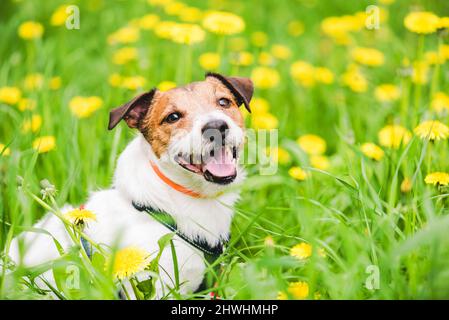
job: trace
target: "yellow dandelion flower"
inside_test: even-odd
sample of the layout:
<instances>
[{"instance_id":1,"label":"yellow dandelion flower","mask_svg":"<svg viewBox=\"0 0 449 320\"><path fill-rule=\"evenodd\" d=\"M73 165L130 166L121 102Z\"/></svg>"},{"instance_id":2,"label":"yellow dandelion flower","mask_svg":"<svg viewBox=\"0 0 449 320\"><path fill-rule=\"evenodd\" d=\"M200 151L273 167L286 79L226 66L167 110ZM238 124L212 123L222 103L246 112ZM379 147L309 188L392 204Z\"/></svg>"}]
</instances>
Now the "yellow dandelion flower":
<instances>
[{"instance_id":1,"label":"yellow dandelion flower","mask_svg":"<svg viewBox=\"0 0 449 320\"><path fill-rule=\"evenodd\" d=\"M203 29L199 26L195 24L183 24L170 21L161 21L155 28L155 34L161 38L170 40L176 43L191 45L197 43L202 42L205 37L205 33Z\"/></svg>"},{"instance_id":2,"label":"yellow dandelion flower","mask_svg":"<svg viewBox=\"0 0 449 320\"><path fill-rule=\"evenodd\" d=\"M34 115L29 119L24 121L22 126L22 130L25 134L26 133L30 131L32 132L36 132L41 128L42 122L42 117L39 115Z\"/></svg>"},{"instance_id":3,"label":"yellow dandelion flower","mask_svg":"<svg viewBox=\"0 0 449 320\"><path fill-rule=\"evenodd\" d=\"M297 20L293 20L295 21L291 21L288 23L287 30L290 35L294 37L297 37L303 34L304 32L304 25L301 21Z\"/></svg>"},{"instance_id":4,"label":"yellow dandelion flower","mask_svg":"<svg viewBox=\"0 0 449 320\"><path fill-rule=\"evenodd\" d=\"M176 43L190 45L202 42L205 37L205 31L199 26L195 24L188 24L182 23L184 24L177 24L172 28L170 40Z\"/></svg>"},{"instance_id":5,"label":"yellow dandelion flower","mask_svg":"<svg viewBox=\"0 0 449 320\"><path fill-rule=\"evenodd\" d=\"M272 55L268 52L261 52L258 57L258 62L260 65L267 66L273 65L275 61Z\"/></svg>"},{"instance_id":6,"label":"yellow dandelion flower","mask_svg":"<svg viewBox=\"0 0 449 320\"><path fill-rule=\"evenodd\" d=\"M37 90L42 88L44 81L44 77L42 74L38 73L34 73L26 76L24 80L24 85L25 89L30 90Z\"/></svg>"},{"instance_id":7,"label":"yellow dandelion flower","mask_svg":"<svg viewBox=\"0 0 449 320\"><path fill-rule=\"evenodd\" d=\"M385 59L384 54L380 51L376 49L372 48L356 47L358 48L354 48L351 52L351 56L354 61L361 64L368 66L379 66L383 64Z\"/></svg>"},{"instance_id":8,"label":"yellow dandelion flower","mask_svg":"<svg viewBox=\"0 0 449 320\"><path fill-rule=\"evenodd\" d=\"M418 12L412 12L407 15L404 19L404 24L407 29L412 32L420 34L429 34L435 32L437 28L440 21L438 16L431 12L422 11Z\"/></svg>"},{"instance_id":9,"label":"yellow dandelion flower","mask_svg":"<svg viewBox=\"0 0 449 320\"><path fill-rule=\"evenodd\" d=\"M379 161L383 158L384 154L384 152L380 147L373 143L368 142L363 144L362 143L361 149L362 153L369 158Z\"/></svg>"},{"instance_id":10,"label":"yellow dandelion flower","mask_svg":"<svg viewBox=\"0 0 449 320\"><path fill-rule=\"evenodd\" d=\"M77 208L64 214L65 218L70 221L70 223L77 225L82 225L92 221L97 221L96 215L91 211L85 209Z\"/></svg>"},{"instance_id":11,"label":"yellow dandelion flower","mask_svg":"<svg viewBox=\"0 0 449 320\"><path fill-rule=\"evenodd\" d=\"M203 16L203 12L199 9L194 7L187 7L178 14L180 20L186 22L190 22L190 23L194 22L198 22L202 20Z\"/></svg>"},{"instance_id":12,"label":"yellow dandelion flower","mask_svg":"<svg viewBox=\"0 0 449 320\"><path fill-rule=\"evenodd\" d=\"M153 14L149 14L140 18L138 22L138 26L142 29L147 30L155 29L153 28L159 23L160 19L158 15Z\"/></svg>"},{"instance_id":13,"label":"yellow dandelion flower","mask_svg":"<svg viewBox=\"0 0 449 320\"><path fill-rule=\"evenodd\" d=\"M227 35L236 34L242 32L245 28L245 23L243 19L239 16L232 13L219 11L211 11L204 16L203 23L203 27L207 30L214 33L218 34Z\"/></svg>"},{"instance_id":14,"label":"yellow dandelion flower","mask_svg":"<svg viewBox=\"0 0 449 320\"><path fill-rule=\"evenodd\" d=\"M425 183L427 184L431 184L437 186L438 186L440 185L445 186L449 185L449 174L445 172L435 172L427 175L426 175L425 179Z\"/></svg>"},{"instance_id":15,"label":"yellow dandelion flower","mask_svg":"<svg viewBox=\"0 0 449 320\"><path fill-rule=\"evenodd\" d=\"M427 51L426 53L425 51L424 59L427 64L432 65L443 64L445 61L445 59L441 52L437 51Z\"/></svg>"},{"instance_id":16,"label":"yellow dandelion flower","mask_svg":"<svg viewBox=\"0 0 449 320\"><path fill-rule=\"evenodd\" d=\"M358 68L354 66L350 66L347 70L342 76L341 79L344 85L348 87L353 91L357 93L362 93L367 91L368 86L368 82L363 74Z\"/></svg>"},{"instance_id":17,"label":"yellow dandelion flower","mask_svg":"<svg viewBox=\"0 0 449 320\"><path fill-rule=\"evenodd\" d=\"M266 153L274 162L279 163L282 165L286 165L290 163L291 159L290 155L287 150L281 147L272 147L266 149Z\"/></svg>"},{"instance_id":18,"label":"yellow dandelion flower","mask_svg":"<svg viewBox=\"0 0 449 320\"><path fill-rule=\"evenodd\" d=\"M22 94L22 93L19 88L15 87L10 87L6 86L0 88L0 102L10 105L14 105L20 101Z\"/></svg>"},{"instance_id":19,"label":"yellow dandelion flower","mask_svg":"<svg viewBox=\"0 0 449 320\"><path fill-rule=\"evenodd\" d=\"M406 179L405 177L401 183L400 188L400 189L402 193L407 193L411 191L412 187L412 182L410 178L406 177Z\"/></svg>"},{"instance_id":20,"label":"yellow dandelion flower","mask_svg":"<svg viewBox=\"0 0 449 320\"><path fill-rule=\"evenodd\" d=\"M134 47L124 47L122 48L117 50L113 55L112 60L114 64L121 65L137 60L138 52L136 48Z\"/></svg>"},{"instance_id":21,"label":"yellow dandelion flower","mask_svg":"<svg viewBox=\"0 0 449 320\"><path fill-rule=\"evenodd\" d=\"M296 282L294 282L289 284L288 289L289 294L295 299L300 300L305 299L308 297L309 293L309 286L306 282L300 281Z\"/></svg>"},{"instance_id":22,"label":"yellow dandelion flower","mask_svg":"<svg viewBox=\"0 0 449 320\"><path fill-rule=\"evenodd\" d=\"M443 59L448 60L449 60L449 45L445 44L441 44L443 45L440 45L439 50L438 48L439 54Z\"/></svg>"},{"instance_id":23,"label":"yellow dandelion flower","mask_svg":"<svg viewBox=\"0 0 449 320\"><path fill-rule=\"evenodd\" d=\"M292 52L290 48L288 46L279 44L276 44L271 47L271 54L276 58L282 60L286 60L290 58L292 54Z\"/></svg>"},{"instance_id":24,"label":"yellow dandelion flower","mask_svg":"<svg viewBox=\"0 0 449 320\"><path fill-rule=\"evenodd\" d=\"M302 168L294 166L289 169L288 174L293 178L300 181L306 180L309 176L309 173L305 172Z\"/></svg>"},{"instance_id":25,"label":"yellow dandelion flower","mask_svg":"<svg viewBox=\"0 0 449 320\"><path fill-rule=\"evenodd\" d=\"M410 141L412 136L409 130L399 125L387 125L379 131L378 136L380 145L389 148L398 149L402 145L406 145Z\"/></svg>"},{"instance_id":26,"label":"yellow dandelion flower","mask_svg":"<svg viewBox=\"0 0 449 320\"><path fill-rule=\"evenodd\" d=\"M334 75L332 71L327 68L323 67L317 67L315 68L314 69L314 77L317 82L325 84L332 84L334 81Z\"/></svg>"},{"instance_id":27,"label":"yellow dandelion flower","mask_svg":"<svg viewBox=\"0 0 449 320\"><path fill-rule=\"evenodd\" d=\"M433 97L432 101L431 102L431 108L437 112L439 113L444 112L444 111L449 112L449 95L448 95L443 92L437 92Z\"/></svg>"},{"instance_id":28,"label":"yellow dandelion flower","mask_svg":"<svg viewBox=\"0 0 449 320\"><path fill-rule=\"evenodd\" d=\"M375 96L378 101L383 102L390 102L399 99L400 95L400 89L396 86L392 84L384 84L377 86L375 90Z\"/></svg>"},{"instance_id":29,"label":"yellow dandelion flower","mask_svg":"<svg viewBox=\"0 0 449 320\"><path fill-rule=\"evenodd\" d=\"M55 149L56 145L56 141L54 136L44 136L37 138L34 140L32 145L35 150L39 153L46 153Z\"/></svg>"},{"instance_id":30,"label":"yellow dandelion flower","mask_svg":"<svg viewBox=\"0 0 449 320\"><path fill-rule=\"evenodd\" d=\"M412 82L416 84L426 84L429 80L429 76L428 78L429 72L429 66L427 62L423 61L415 61L413 65L412 74Z\"/></svg>"},{"instance_id":31,"label":"yellow dandelion flower","mask_svg":"<svg viewBox=\"0 0 449 320\"><path fill-rule=\"evenodd\" d=\"M440 16L439 21L437 25L437 29L449 28L449 17L441 17Z\"/></svg>"},{"instance_id":32,"label":"yellow dandelion flower","mask_svg":"<svg viewBox=\"0 0 449 320\"><path fill-rule=\"evenodd\" d=\"M280 292L282 291L278 292L277 296L277 300L287 300L288 298L287 294L284 292Z\"/></svg>"},{"instance_id":33,"label":"yellow dandelion flower","mask_svg":"<svg viewBox=\"0 0 449 320\"><path fill-rule=\"evenodd\" d=\"M161 81L157 86L157 88L161 91L167 91L176 87L176 83L172 81Z\"/></svg>"},{"instance_id":34,"label":"yellow dandelion flower","mask_svg":"<svg viewBox=\"0 0 449 320\"><path fill-rule=\"evenodd\" d=\"M309 258L312 254L312 247L310 244L303 242L300 243L294 246L290 249L290 255L300 260L303 260Z\"/></svg>"},{"instance_id":35,"label":"yellow dandelion flower","mask_svg":"<svg viewBox=\"0 0 449 320\"><path fill-rule=\"evenodd\" d=\"M56 90L60 88L62 83L62 81L61 77L57 76L55 76L51 78L49 82L49 88L53 90Z\"/></svg>"},{"instance_id":36,"label":"yellow dandelion flower","mask_svg":"<svg viewBox=\"0 0 449 320\"><path fill-rule=\"evenodd\" d=\"M430 121L425 121L420 124L414 129L414 133L422 139L431 140L431 141L445 139L449 136L449 127L439 121L435 120L428 120Z\"/></svg>"},{"instance_id":37,"label":"yellow dandelion flower","mask_svg":"<svg viewBox=\"0 0 449 320\"><path fill-rule=\"evenodd\" d=\"M176 22L170 21L161 21L155 26L154 31L156 35L157 36L163 39L171 39L174 28L176 28L177 24Z\"/></svg>"},{"instance_id":38,"label":"yellow dandelion flower","mask_svg":"<svg viewBox=\"0 0 449 320\"><path fill-rule=\"evenodd\" d=\"M0 156L4 156L5 157L10 155L11 153L10 149L8 146L7 148L5 144L0 143Z\"/></svg>"},{"instance_id":39,"label":"yellow dandelion flower","mask_svg":"<svg viewBox=\"0 0 449 320\"><path fill-rule=\"evenodd\" d=\"M168 5L169 4L174 2L174 0L147 0L147 1L150 5L164 7Z\"/></svg>"},{"instance_id":40,"label":"yellow dandelion flower","mask_svg":"<svg viewBox=\"0 0 449 320\"><path fill-rule=\"evenodd\" d=\"M342 33L340 34L336 34L331 37L331 38L337 45L348 46L353 43L352 37L347 33Z\"/></svg>"},{"instance_id":41,"label":"yellow dandelion flower","mask_svg":"<svg viewBox=\"0 0 449 320\"><path fill-rule=\"evenodd\" d=\"M152 2L153 4L156 3L163 8L164 8L172 4L177 2L177 0L149 0L147 1L151 4Z\"/></svg>"},{"instance_id":42,"label":"yellow dandelion flower","mask_svg":"<svg viewBox=\"0 0 449 320\"><path fill-rule=\"evenodd\" d=\"M50 19L50 24L54 26L60 26L64 25L69 15L67 12L68 5L61 5L55 10Z\"/></svg>"},{"instance_id":43,"label":"yellow dandelion flower","mask_svg":"<svg viewBox=\"0 0 449 320\"><path fill-rule=\"evenodd\" d=\"M293 79L299 84L305 87L312 87L315 83L315 69L310 63L303 61L296 61L291 65L290 69L290 73Z\"/></svg>"},{"instance_id":44,"label":"yellow dandelion flower","mask_svg":"<svg viewBox=\"0 0 449 320\"><path fill-rule=\"evenodd\" d=\"M310 162L311 166L317 169L323 170L327 170L330 166L330 164L329 160L326 156L318 155L312 155L310 158Z\"/></svg>"},{"instance_id":45,"label":"yellow dandelion flower","mask_svg":"<svg viewBox=\"0 0 449 320\"><path fill-rule=\"evenodd\" d=\"M110 45L121 44L126 44L133 43L139 40L140 36L140 32L138 28L134 26L125 26L108 36L107 40Z\"/></svg>"},{"instance_id":46,"label":"yellow dandelion flower","mask_svg":"<svg viewBox=\"0 0 449 320\"><path fill-rule=\"evenodd\" d=\"M33 21L26 21L20 25L18 31L18 35L22 38L26 40L41 38L44 32L44 29L43 25L37 22Z\"/></svg>"},{"instance_id":47,"label":"yellow dandelion flower","mask_svg":"<svg viewBox=\"0 0 449 320\"><path fill-rule=\"evenodd\" d=\"M122 77L121 75L117 73L112 73L108 78L108 83L113 87L117 87L121 86L122 82Z\"/></svg>"},{"instance_id":48,"label":"yellow dandelion flower","mask_svg":"<svg viewBox=\"0 0 449 320\"><path fill-rule=\"evenodd\" d=\"M124 77L122 80L121 87L125 88L129 90L136 91L140 89L143 89L146 83L146 79L144 77L140 76L131 76L129 77Z\"/></svg>"},{"instance_id":49,"label":"yellow dandelion flower","mask_svg":"<svg viewBox=\"0 0 449 320\"><path fill-rule=\"evenodd\" d=\"M256 31L251 34L251 42L254 46L259 47L265 47L268 43L268 35L264 32L260 31Z\"/></svg>"},{"instance_id":50,"label":"yellow dandelion flower","mask_svg":"<svg viewBox=\"0 0 449 320\"><path fill-rule=\"evenodd\" d=\"M347 16L335 17L328 17L324 19L321 23L321 29L325 35L330 37L339 44L343 44L344 45L349 44L350 39L349 34L351 32L355 32L361 30L364 26L364 21L357 16L345 15Z\"/></svg>"},{"instance_id":51,"label":"yellow dandelion flower","mask_svg":"<svg viewBox=\"0 0 449 320\"><path fill-rule=\"evenodd\" d=\"M187 6L187 5L181 2L177 2L173 1L174 2L167 3L164 7L164 11L169 15L177 15L181 13Z\"/></svg>"},{"instance_id":52,"label":"yellow dandelion flower","mask_svg":"<svg viewBox=\"0 0 449 320\"><path fill-rule=\"evenodd\" d=\"M272 88L277 86L279 84L280 80L280 76L277 70L273 68L265 67L259 66L261 67L258 67L254 68L251 74L251 79L253 80L254 84L257 88L266 89Z\"/></svg>"},{"instance_id":53,"label":"yellow dandelion flower","mask_svg":"<svg viewBox=\"0 0 449 320\"><path fill-rule=\"evenodd\" d=\"M252 115L263 114L269 112L270 107L269 103L266 99L258 97L254 97L250 102L250 110L251 108Z\"/></svg>"},{"instance_id":54,"label":"yellow dandelion flower","mask_svg":"<svg viewBox=\"0 0 449 320\"><path fill-rule=\"evenodd\" d=\"M28 98L21 98L17 106L19 110L23 112L23 111L30 110L34 110L36 106L36 101L32 99Z\"/></svg>"},{"instance_id":55,"label":"yellow dandelion flower","mask_svg":"<svg viewBox=\"0 0 449 320\"><path fill-rule=\"evenodd\" d=\"M76 117L80 118L86 118L88 117L97 110L102 107L103 101L100 97L94 96L87 97L79 96L74 96L69 102L69 107L72 112Z\"/></svg>"},{"instance_id":56,"label":"yellow dandelion flower","mask_svg":"<svg viewBox=\"0 0 449 320\"><path fill-rule=\"evenodd\" d=\"M215 70L219 68L221 59L219 54L214 52L207 52L202 54L201 54L199 58L199 63L202 68L206 70Z\"/></svg>"},{"instance_id":57,"label":"yellow dandelion flower","mask_svg":"<svg viewBox=\"0 0 449 320\"><path fill-rule=\"evenodd\" d=\"M230 62L232 65L239 66L248 66L252 64L254 60L254 57L252 53L244 51L240 52L238 52L233 54L230 60Z\"/></svg>"},{"instance_id":58,"label":"yellow dandelion flower","mask_svg":"<svg viewBox=\"0 0 449 320\"><path fill-rule=\"evenodd\" d=\"M325 153L327 145L326 146L326 141L322 138L316 135L312 134L301 135L297 140L297 142L301 149L305 152L310 155L320 155Z\"/></svg>"},{"instance_id":59,"label":"yellow dandelion flower","mask_svg":"<svg viewBox=\"0 0 449 320\"><path fill-rule=\"evenodd\" d=\"M268 112L267 113L255 114L251 116L251 124L253 128L258 129L263 129L267 130L276 129L278 126L279 121L278 121L277 117L272 114Z\"/></svg>"},{"instance_id":60,"label":"yellow dandelion flower","mask_svg":"<svg viewBox=\"0 0 449 320\"><path fill-rule=\"evenodd\" d=\"M145 269L145 268L149 263L149 254L144 250L140 248L136 247L127 247L120 250L116 253L115 258L113 265L113 276L121 280L128 278Z\"/></svg>"}]
</instances>

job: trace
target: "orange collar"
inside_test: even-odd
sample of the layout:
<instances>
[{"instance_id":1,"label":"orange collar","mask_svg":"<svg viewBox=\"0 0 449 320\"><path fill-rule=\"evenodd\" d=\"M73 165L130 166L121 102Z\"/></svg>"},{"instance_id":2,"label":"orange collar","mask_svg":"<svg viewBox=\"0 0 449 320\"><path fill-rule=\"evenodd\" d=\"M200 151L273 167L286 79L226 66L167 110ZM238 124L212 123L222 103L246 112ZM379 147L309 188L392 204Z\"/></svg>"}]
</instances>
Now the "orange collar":
<instances>
[{"instance_id":1,"label":"orange collar","mask_svg":"<svg viewBox=\"0 0 449 320\"><path fill-rule=\"evenodd\" d=\"M206 197L196 192L178 184L173 181L161 172L159 168L151 161L150 162L151 166L154 171L161 180L174 189L178 191L194 198L206 198Z\"/></svg>"}]
</instances>

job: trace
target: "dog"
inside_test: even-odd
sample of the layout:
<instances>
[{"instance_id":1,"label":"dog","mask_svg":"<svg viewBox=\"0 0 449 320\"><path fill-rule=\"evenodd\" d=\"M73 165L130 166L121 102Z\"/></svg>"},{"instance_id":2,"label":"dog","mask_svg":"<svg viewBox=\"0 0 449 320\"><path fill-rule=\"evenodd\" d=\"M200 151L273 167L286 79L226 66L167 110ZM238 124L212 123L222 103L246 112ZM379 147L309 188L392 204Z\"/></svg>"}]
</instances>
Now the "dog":
<instances>
[{"instance_id":1,"label":"dog","mask_svg":"<svg viewBox=\"0 0 449 320\"><path fill-rule=\"evenodd\" d=\"M249 111L254 88L250 78L224 76L216 73L207 73L205 79L162 92L155 89L139 95L127 103L111 111L108 129L112 130L123 119L130 128L138 129L138 134L127 146L118 158L112 188L92 193L83 207L96 214L96 221L86 225L84 232L97 243L120 247L137 246L151 253L158 252L158 240L167 233L175 232L173 242L176 252L181 294L196 292L202 284L206 268L205 253L220 254L229 237L234 205L240 196L235 189L226 192L228 187L242 182L245 177L245 172L238 160L244 144L245 136L244 120L239 109L242 105ZM12 241L10 252L13 261L20 261L27 267L50 261L58 257L58 252L50 236L27 232ZM161 273L157 288L158 297L162 296L165 288L174 288L174 267L172 254L169 246L163 252L159 262ZM52 214L48 214L34 226L45 229L57 239L66 250L72 245L61 221ZM174 230L146 212L163 212L174 220ZM19 238L25 243L26 254L19 254Z\"/></svg>"}]
</instances>

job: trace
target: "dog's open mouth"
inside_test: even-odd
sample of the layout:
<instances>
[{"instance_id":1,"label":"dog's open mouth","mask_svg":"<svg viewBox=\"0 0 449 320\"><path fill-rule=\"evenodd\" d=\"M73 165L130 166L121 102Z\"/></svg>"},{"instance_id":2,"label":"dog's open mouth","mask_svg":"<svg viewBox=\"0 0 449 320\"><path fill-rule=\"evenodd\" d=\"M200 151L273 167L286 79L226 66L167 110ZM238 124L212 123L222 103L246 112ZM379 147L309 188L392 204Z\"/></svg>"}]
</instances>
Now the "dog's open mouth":
<instances>
[{"instance_id":1,"label":"dog's open mouth","mask_svg":"<svg viewBox=\"0 0 449 320\"><path fill-rule=\"evenodd\" d=\"M205 155L192 155L178 154L176 158L177 163L185 169L187 170L201 175L208 181L219 184L228 184L234 181L237 175L237 147L229 147L221 146L223 147L216 148L212 150Z\"/></svg>"}]
</instances>

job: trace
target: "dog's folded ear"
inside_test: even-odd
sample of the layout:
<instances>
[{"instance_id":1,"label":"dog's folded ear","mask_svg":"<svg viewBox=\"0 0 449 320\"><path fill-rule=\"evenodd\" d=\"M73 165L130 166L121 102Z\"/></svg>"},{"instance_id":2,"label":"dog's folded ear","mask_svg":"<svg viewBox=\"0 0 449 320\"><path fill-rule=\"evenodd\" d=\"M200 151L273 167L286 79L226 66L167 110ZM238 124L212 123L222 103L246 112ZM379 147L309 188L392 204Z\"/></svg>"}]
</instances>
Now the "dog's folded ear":
<instances>
[{"instance_id":1,"label":"dog's folded ear","mask_svg":"<svg viewBox=\"0 0 449 320\"><path fill-rule=\"evenodd\" d=\"M141 120L144 118L152 102L152 100L156 92L156 89L152 89L151 91L141 94L134 98L130 101L121 106L114 109L110 112L110 115L108 129L111 130L123 119L126 121L127 125L131 128L139 128Z\"/></svg>"},{"instance_id":2,"label":"dog's folded ear","mask_svg":"<svg viewBox=\"0 0 449 320\"><path fill-rule=\"evenodd\" d=\"M214 73L208 72L210 73L206 73L206 77L213 77L217 79L230 90L237 100L238 105L244 104L245 108L250 112L251 112L249 104L253 94L254 88L253 83L250 78L238 77L227 77L220 74Z\"/></svg>"}]
</instances>

